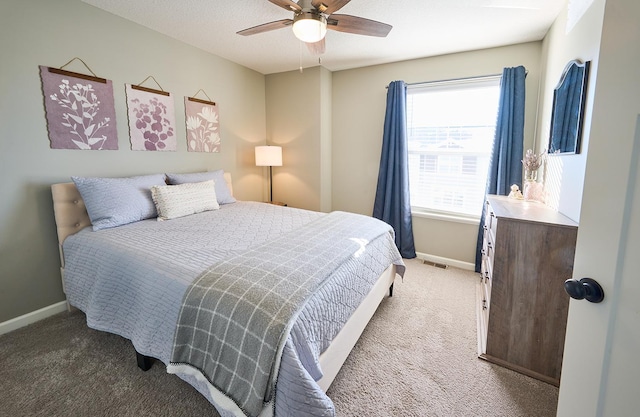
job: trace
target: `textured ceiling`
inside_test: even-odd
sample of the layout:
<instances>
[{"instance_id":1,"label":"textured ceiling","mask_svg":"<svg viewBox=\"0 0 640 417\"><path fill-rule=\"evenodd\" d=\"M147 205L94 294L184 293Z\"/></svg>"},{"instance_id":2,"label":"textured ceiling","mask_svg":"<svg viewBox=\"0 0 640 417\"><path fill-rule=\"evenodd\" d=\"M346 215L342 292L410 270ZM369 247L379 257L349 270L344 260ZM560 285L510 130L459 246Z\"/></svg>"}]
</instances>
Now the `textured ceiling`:
<instances>
[{"instance_id":1,"label":"textured ceiling","mask_svg":"<svg viewBox=\"0 0 640 417\"><path fill-rule=\"evenodd\" d=\"M561 10L566 7L567 0L352 0L338 12L384 22L394 27L386 38L373 37L329 31L326 37L326 52L319 56L310 54L305 45L297 40L290 29L286 28L246 37L237 35L237 31L271 21L290 18L293 14L265 0L82 0L87 3L229 60L266 74L288 71L318 65L320 58L322 66L332 71L341 70L397 61L541 40Z\"/></svg>"}]
</instances>

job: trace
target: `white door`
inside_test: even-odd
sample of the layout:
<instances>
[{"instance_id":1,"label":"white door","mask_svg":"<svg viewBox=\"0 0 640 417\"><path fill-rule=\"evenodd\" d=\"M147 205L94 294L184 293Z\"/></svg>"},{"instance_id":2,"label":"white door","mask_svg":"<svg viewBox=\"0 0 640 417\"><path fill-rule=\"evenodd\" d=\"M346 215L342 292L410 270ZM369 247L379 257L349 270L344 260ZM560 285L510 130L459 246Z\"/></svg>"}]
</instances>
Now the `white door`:
<instances>
[{"instance_id":1,"label":"white door","mask_svg":"<svg viewBox=\"0 0 640 417\"><path fill-rule=\"evenodd\" d=\"M605 289L605 300L599 304L590 303L585 300L570 300L558 410L558 417L620 417L640 415L640 388L637 382L640 377L640 212L640 181L638 170L640 150L640 74L637 69L640 65L640 29L637 22L640 18L640 3L636 0L607 0L597 72L592 79L596 84L591 119L586 171L574 270L574 278L590 277L597 280Z\"/></svg>"},{"instance_id":2,"label":"white door","mask_svg":"<svg viewBox=\"0 0 640 417\"><path fill-rule=\"evenodd\" d=\"M610 314L606 349L607 355L604 363L601 387L601 400L598 406L598 415L607 416L640 416L640 388L637 381L640 376L640 361L638 355L640 351L640 189L640 177L638 173L638 163L640 151L640 117L639 117L631 168L630 183L620 237L621 246L618 267L611 296L614 305Z\"/></svg>"},{"instance_id":3,"label":"white door","mask_svg":"<svg viewBox=\"0 0 640 417\"><path fill-rule=\"evenodd\" d=\"M629 187L618 191L625 196L621 212L621 228L613 230L599 230L600 226L581 222L580 228L592 228L596 231L585 236L579 234L574 278L578 279L587 276L594 278L605 288L605 300L600 304L593 304L583 300L571 300L570 305L558 410L558 417L592 416L615 417L640 416L640 389L638 382L640 375L640 264L640 175L638 171L638 162L640 158L640 116L630 166ZM612 210L606 199L592 202L592 208L605 215ZM602 264L612 266L611 270L602 270ZM592 274L587 271L599 271Z\"/></svg>"}]
</instances>

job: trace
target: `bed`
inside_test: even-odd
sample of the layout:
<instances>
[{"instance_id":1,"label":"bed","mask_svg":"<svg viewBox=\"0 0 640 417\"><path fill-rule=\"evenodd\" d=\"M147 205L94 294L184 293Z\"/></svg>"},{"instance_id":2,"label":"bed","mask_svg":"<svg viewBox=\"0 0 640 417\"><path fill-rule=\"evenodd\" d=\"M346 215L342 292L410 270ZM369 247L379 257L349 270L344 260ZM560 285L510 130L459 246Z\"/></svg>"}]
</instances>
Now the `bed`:
<instances>
[{"instance_id":1,"label":"bed","mask_svg":"<svg viewBox=\"0 0 640 417\"><path fill-rule=\"evenodd\" d=\"M216 208L160 221L153 217L95 231L77 182L54 184L52 190L61 261L63 287L69 305L86 313L88 327L121 335L132 342L140 368L146 370L157 360L204 395L222 416L270 416L335 415L333 405L326 392L387 291L391 295L395 276L404 274L404 264L394 244L393 231L388 225L370 217L340 212L322 213L255 202L234 201L231 175L220 171L216 188L223 185L231 201ZM258 317L272 293L288 299L276 311L291 309L291 318ZM297 283L304 280L316 283L313 290L298 288ZM189 299L206 285L207 299ZM242 319L247 321L241 335L232 333ZM233 297L227 312L216 310L225 308L225 297ZM220 354L212 361L214 348L231 354ZM187 333L207 340L182 339ZM249 282L250 289L236 290L243 282ZM271 332L266 323L282 323ZM245 359L258 349L259 358ZM157 205L159 218L165 212ZM210 285L225 286L221 291Z\"/></svg>"}]
</instances>

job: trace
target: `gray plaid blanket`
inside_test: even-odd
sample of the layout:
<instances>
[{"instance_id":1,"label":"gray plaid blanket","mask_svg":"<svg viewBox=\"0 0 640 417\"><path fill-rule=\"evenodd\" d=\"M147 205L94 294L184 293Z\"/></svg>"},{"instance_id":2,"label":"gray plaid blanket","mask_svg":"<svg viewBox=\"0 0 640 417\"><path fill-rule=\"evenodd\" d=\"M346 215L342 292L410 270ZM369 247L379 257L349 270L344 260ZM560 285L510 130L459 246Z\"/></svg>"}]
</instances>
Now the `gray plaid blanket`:
<instances>
[{"instance_id":1,"label":"gray plaid blanket","mask_svg":"<svg viewBox=\"0 0 640 417\"><path fill-rule=\"evenodd\" d=\"M277 239L257 246L210 267L192 284L185 295L176 330L171 365L188 365L199 370L214 387L228 395L248 416L257 416L273 394L283 349L293 323L309 298L332 278L332 273L351 258L360 256L367 243L386 233L393 233L388 225L376 219L344 212L333 212Z\"/></svg>"}]
</instances>

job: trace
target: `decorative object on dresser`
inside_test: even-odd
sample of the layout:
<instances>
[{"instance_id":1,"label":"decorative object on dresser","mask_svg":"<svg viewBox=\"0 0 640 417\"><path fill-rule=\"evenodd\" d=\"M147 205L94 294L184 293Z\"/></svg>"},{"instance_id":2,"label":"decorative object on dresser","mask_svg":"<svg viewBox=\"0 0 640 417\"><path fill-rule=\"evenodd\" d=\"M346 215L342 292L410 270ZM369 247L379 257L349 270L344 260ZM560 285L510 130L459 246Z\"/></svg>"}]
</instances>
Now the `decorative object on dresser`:
<instances>
[{"instance_id":1,"label":"decorative object on dresser","mask_svg":"<svg viewBox=\"0 0 640 417\"><path fill-rule=\"evenodd\" d=\"M520 200L524 199L523 195L519 188L517 184L513 184L511 187L511 191L508 196L510 198L512 198Z\"/></svg>"},{"instance_id":2,"label":"decorative object on dresser","mask_svg":"<svg viewBox=\"0 0 640 417\"><path fill-rule=\"evenodd\" d=\"M282 148L279 146L257 146L255 149L255 156L256 166L269 166L269 202L273 202L272 171L272 166L282 166Z\"/></svg>"},{"instance_id":3,"label":"decorative object on dresser","mask_svg":"<svg viewBox=\"0 0 640 417\"><path fill-rule=\"evenodd\" d=\"M542 202L544 203L544 191L541 183L537 182L538 170L544 161L546 151L544 151L539 154L534 153L532 149L528 149L522 162L525 172L523 187L523 195L525 200L532 200Z\"/></svg>"},{"instance_id":4,"label":"decorative object on dresser","mask_svg":"<svg viewBox=\"0 0 640 417\"><path fill-rule=\"evenodd\" d=\"M564 290L564 282L572 276L575 247L578 225L570 219L539 202L517 200L502 196L489 195L486 203L487 215L485 221L480 284L478 288L478 346L480 358L555 385L559 386L569 299Z\"/></svg>"}]
</instances>

